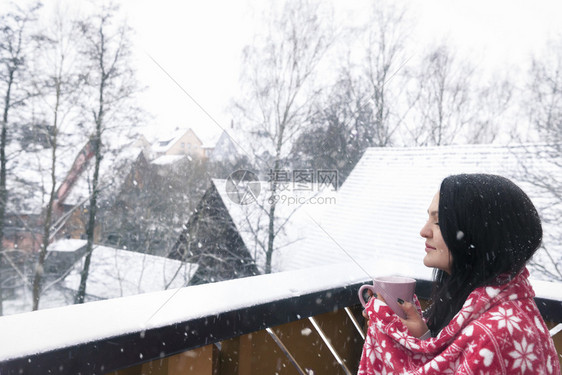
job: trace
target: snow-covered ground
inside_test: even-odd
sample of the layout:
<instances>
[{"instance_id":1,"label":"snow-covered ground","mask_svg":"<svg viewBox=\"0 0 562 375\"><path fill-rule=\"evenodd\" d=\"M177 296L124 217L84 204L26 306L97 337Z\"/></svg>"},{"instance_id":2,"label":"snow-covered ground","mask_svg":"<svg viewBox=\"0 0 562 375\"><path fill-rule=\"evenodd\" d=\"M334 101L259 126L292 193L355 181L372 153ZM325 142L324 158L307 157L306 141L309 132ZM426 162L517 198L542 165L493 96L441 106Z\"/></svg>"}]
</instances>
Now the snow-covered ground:
<instances>
[{"instance_id":1,"label":"snow-covered ground","mask_svg":"<svg viewBox=\"0 0 562 375\"><path fill-rule=\"evenodd\" d=\"M86 290L86 301L94 301L159 291L186 286L197 269L197 265L191 264L168 258L96 245L92 254ZM83 268L84 258L74 264L71 270L63 275L51 275L43 280L44 290L41 296L39 309L47 309L74 304L74 298L80 282L80 273ZM30 286L25 286L18 289L13 297L3 301L4 316L31 311L32 303L32 295ZM85 240L64 239L53 243L49 248L47 260L52 256L72 253L87 246ZM56 280L60 276L62 280Z\"/></svg>"},{"instance_id":2,"label":"snow-covered ground","mask_svg":"<svg viewBox=\"0 0 562 375\"><path fill-rule=\"evenodd\" d=\"M3 312L5 316L24 313L32 311L32 294L30 288L19 288L15 294L14 298L6 299L3 302ZM72 304L74 300L74 293L66 289L54 286L49 288L42 294L39 307L41 309L49 309L66 306Z\"/></svg>"},{"instance_id":3,"label":"snow-covered ground","mask_svg":"<svg viewBox=\"0 0 562 375\"><path fill-rule=\"evenodd\" d=\"M90 273L88 279L86 293L91 297L99 299L108 299L164 290L186 286L197 269L196 265L168 258L96 245L93 251L90 266ZM77 290L80 282L80 273L83 268L83 261L78 263L64 280L63 286L71 290Z\"/></svg>"}]
</instances>

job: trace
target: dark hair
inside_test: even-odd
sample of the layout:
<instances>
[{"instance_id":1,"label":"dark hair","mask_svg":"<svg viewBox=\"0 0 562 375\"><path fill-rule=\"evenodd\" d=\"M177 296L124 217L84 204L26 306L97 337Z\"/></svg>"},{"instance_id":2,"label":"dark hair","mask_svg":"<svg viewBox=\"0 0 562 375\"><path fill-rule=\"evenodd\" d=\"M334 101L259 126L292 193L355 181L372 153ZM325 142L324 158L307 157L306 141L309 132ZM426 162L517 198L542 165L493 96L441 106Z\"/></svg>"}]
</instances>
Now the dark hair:
<instances>
[{"instance_id":1,"label":"dark hair","mask_svg":"<svg viewBox=\"0 0 562 375\"><path fill-rule=\"evenodd\" d=\"M426 313L429 328L434 336L459 312L467 297L475 288L487 285L498 285L506 282L520 272L539 247L542 239L542 230L540 218L534 206L526 194L510 180L501 176L484 174L461 174L447 177L442 181L439 193L438 217L441 233L451 255L451 274L435 269L434 276L433 303Z\"/></svg>"}]
</instances>

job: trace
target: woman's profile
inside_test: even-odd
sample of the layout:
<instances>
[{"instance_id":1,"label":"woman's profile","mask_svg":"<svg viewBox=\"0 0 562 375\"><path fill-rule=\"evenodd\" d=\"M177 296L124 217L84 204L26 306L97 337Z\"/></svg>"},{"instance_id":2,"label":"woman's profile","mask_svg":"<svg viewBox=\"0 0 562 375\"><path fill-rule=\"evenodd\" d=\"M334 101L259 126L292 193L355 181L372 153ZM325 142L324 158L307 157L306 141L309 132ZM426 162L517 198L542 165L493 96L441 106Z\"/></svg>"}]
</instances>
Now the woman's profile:
<instances>
[{"instance_id":1,"label":"woman's profile","mask_svg":"<svg viewBox=\"0 0 562 375\"><path fill-rule=\"evenodd\" d=\"M378 296L367 304L364 314L371 320L359 368L358 375L387 374L560 374L560 365L552 339L533 299L535 294L528 280L529 273L525 265L539 247L542 239L541 221L536 209L526 194L514 183L501 176L482 174L462 174L447 177L442 182L428 209L428 219L420 232L425 241L424 265L434 268L434 284L430 307L420 316L420 307L408 302L399 301L406 314L406 319L399 318Z\"/></svg>"}]
</instances>

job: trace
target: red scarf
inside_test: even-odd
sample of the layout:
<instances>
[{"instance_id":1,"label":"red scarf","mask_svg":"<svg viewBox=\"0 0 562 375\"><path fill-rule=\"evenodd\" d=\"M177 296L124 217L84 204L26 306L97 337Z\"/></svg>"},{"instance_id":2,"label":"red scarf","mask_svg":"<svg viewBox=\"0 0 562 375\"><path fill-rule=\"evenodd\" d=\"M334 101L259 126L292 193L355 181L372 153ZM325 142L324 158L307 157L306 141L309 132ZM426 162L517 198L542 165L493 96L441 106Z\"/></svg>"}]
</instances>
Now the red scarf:
<instances>
[{"instance_id":1,"label":"red scarf","mask_svg":"<svg viewBox=\"0 0 562 375\"><path fill-rule=\"evenodd\" d=\"M511 281L503 285L477 288L468 297L462 308L436 338L420 340L410 335L398 316L385 304L377 299L372 299L365 307L371 322L363 350L358 375L401 374L530 374L560 374L560 367L553 341L533 299L534 292L527 278L529 274L526 268Z\"/></svg>"}]
</instances>

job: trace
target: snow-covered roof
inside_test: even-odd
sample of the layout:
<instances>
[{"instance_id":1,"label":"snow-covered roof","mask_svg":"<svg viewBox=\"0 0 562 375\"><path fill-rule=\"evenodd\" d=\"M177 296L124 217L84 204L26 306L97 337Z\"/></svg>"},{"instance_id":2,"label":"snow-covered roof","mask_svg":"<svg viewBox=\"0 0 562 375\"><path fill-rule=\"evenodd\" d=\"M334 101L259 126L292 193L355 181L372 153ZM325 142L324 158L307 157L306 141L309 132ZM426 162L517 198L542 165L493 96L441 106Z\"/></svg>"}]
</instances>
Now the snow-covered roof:
<instances>
[{"instance_id":1,"label":"snow-covered roof","mask_svg":"<svg viewBox=\"0 0 562 375\"><path fill-rule=\"evenodd\" d=\"M7 167L7 187L9 192L8 201L8 213L12 212L20 215L25 214L36 214L40 213L47 201L51 188L51 176L52 148L31 147L22 151L15 141L8 147L7 154L8 158ZM55 172L56 183L58 184L64 179L82 144L78 147L70 144L70 142L83 142L75 136L68 141L68 137L60 136L56 157Z\"/></svg>"},{"instance_id":2,"label":"snow-covered roof","mask_svg":"<svg viewBox=\"0 0 562 375\"><path fill-rule=\"evenodd\" d=\"M203 142L202 147L207 149L211 149L215 147L220 138L223 137L224 131L214 133L207 136L200 136L200 138Z\"/></svg>"},{"instance_id":3,"label":"snow-covered roof","mask_svg":"<svg viewBox=\"0 0 562 375\"><path fill-rule=\"evenodd\" d=\"M240 145L232 132L224 130L217 139L216 139L212 148L212 152L210 154L208 158L214 161L229 161L233 162L241 155L245 155L245 151L241 149Z\"/></svg>"},{"instance_id":4,"label":"snow-covered roof","mask_svg":"<svg viewBox=\"0 0 562 375\"><path fill-rule=\"evenodd\" d=\"M127 176L132 163L136 161L145 151L145 146L136 139L125 141L121 139L120 144L113 143L108 145L107 149L112 151L105 152L100 165L99 177L99 185L101 189L101 196L105 199L111 199L113 190L120 188L124 180ZM91 194L92 188L92 178L95 164L93 157L83 172L70 189L70 192L63 203L70 205L75 205L85 203Z\"/></svg>"},{"instance_id":5,"label":"snow-covered roof","mask_svg":"<svg viewBox=\"0 0 562 375\"><path fill-rule=\"evenodd\" d=\"M86 240L76 239L61 239L57 241L50 244L47 249L50 252L74 252L85 246L86 246Z\"/></svg>"},{"instance_id":6,"label":"snow-covered roof","mask_svg":"<svg viewBox=\"0 0 562 375\"><path fill-rule=\"evenodd\" d=\"M87 295L102 299L107 299L157 291L185 286L196 270L198 266L168 258L96 245L92 254L86 290ZM74 268L64 280L63 285L67 288L77 291L80 281L80 273L83 267L83 259Z\"/></svg>"},{"instance_id":7,"label":"snow-covered roof","mask_svg":"<svg viewBox=\"0 0 562 375\"><path fill-rule=\"evenodd\" d=\"M302 207L310 206L309 210L322 210L322 205L317 203L326 201L335 195L333 189L322 184L313 183L300 186L288 182L276 195L275 227L276 235L274 245L276 254L273 259L272 267L274 271L281 271L283 259L281 255L290 249L299 247L303 240L307 235L307 226L310 222L300 212ZM259 192L254 191L257 197L250 204L241 204L237 203L236 195L232 200L232 186L227 186L227 180L213 179L213 183L229 213L245 245L259 268L263 271L265 263L265 249L267 245L270 201L272 197L271 183L267 181L255 181L259 186Z\"/></svg>"},{"instance_id":8,"label":"snow-covered roof","mask_svg":"<svg viewBox=\"0 0 562 375\"><path fill-rule=\"evenodd\" d=\"M9 193L8 202L8 213L27 214L39 214L46 204L51 188L51 175L52 149L35 146L31 146L24 150L14 141L9 146L7 152L9 160L8 164L7 185ZM118 153L105 152L101 167L100 176L113 184L119 183L114 172L117 164L122 164L126 161L134 160L139 155L141 151L146 150L147 143L144 137L136 138L132 141L128 139L108 138L104 144L115 150L119 150ZM55 171L56 187L58 188L67 176L77 155L88 141L87 137L79 132L61 133L58 138ZM71 204L82 202L84 198L89 197L90 185L90 180L88 176L93 168L93 162L89 162L88 167L76 182L66 199L66 203Z\"/></svg>"},{"instance_id":9,"label":"snow-covered roof","mask_svg":"<svg viewBox=\"0 0 562 375\"><path fill-rule=\"evenodd\" d=\"M162 137L155 142L152 146L152 151L156 153L166 152L169 148L173 146L187 131L186 129L176 129L174 132Z\"/></svg>"},{"instance_id":10,"label":"snow-covered roof","mask_svg":"<svg viewBox=\"0 0 562 375\"><path fill-rule=\"evenodd\" d=\"M192 129L188 128L184 128L180 129L177 129L173 132L164 136L155 142L152 146L152 151L156 154L165 153L181 139L185 135L189 132L192 132L195 137L201 141L197 135Z\"/></svg>"},{"instance_id":11,"label":"snow-covered roof","mask_svg":"<svg viewBox=\"0 0 562 375\"><path fill-rule=\"evenodd\" d=\"M173 164L185 158L186 158L190 157L187 155L162 155L151 161L151 164L156 165L168 165Z\"/></svg>"},{"instance_id":12,"label":"snow-covered roof","mask_svg":"<svg viewBox=\"0 0 562 375\"><path fill-rule=\"evenodd\" d=\"M524 167L537 172L546 179L550 176L562 176L561 163L557 165L540 156L548 152L549 147L542 145L517 145L513 146L473 145L461 146L457 145L442 147L383 148L368 149L338 192L336 204L326 206L322 212L311 212L308 206L304 206L302 212L310 220L301 224L306 228L306 235L299 245L283 255L282 271L353 260L362 266L378 262L383 259L393 265L388 268L388 273L396 273L407 269L411 270L410 276L425 279L431 279L431 270L422 266L424 251L424 240L420 237L419 232L427 217L426 210L442 179L448 175L460 173L490 173L503 175L511 179L526 191L542 214L553 205L552 197L526 181ZM543 243L555 254L562 254L562 244L553 240L557 237L562 239L559 227L543 221L544 235Z\"/></svg>"}]
</instances>

